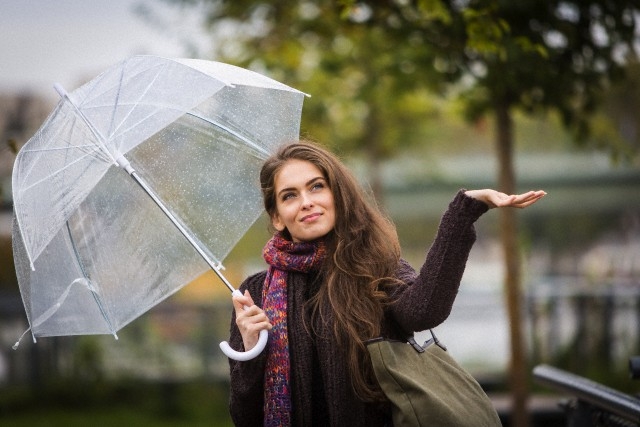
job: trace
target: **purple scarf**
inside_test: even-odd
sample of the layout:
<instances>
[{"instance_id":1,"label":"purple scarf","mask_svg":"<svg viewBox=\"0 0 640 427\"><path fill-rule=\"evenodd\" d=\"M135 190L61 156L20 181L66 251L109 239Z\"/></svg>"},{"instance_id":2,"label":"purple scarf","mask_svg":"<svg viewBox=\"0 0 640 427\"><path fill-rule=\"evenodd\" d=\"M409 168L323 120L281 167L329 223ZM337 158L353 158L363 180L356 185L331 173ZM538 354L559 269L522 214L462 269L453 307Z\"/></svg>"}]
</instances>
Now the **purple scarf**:
<instances>
[{"instance_id":1,"label":"purple scarf","mask_svg":"<svg viewBox=\"0 0 640 427\"><path fill-rule=\"evenodd\" d=\"M317 270L324 260L326 249L322 241L295 243L284 238L280 234L276 234L267 243L263 250L263 257L270 266L263 287L263 307L273 327L270 332L270 336L264 382L264 426L291 426L291 400L289 384L290 368L287 321L287 277L289 271L301 272L305 273L310 271Z\"/></svg>"}]
</instances>

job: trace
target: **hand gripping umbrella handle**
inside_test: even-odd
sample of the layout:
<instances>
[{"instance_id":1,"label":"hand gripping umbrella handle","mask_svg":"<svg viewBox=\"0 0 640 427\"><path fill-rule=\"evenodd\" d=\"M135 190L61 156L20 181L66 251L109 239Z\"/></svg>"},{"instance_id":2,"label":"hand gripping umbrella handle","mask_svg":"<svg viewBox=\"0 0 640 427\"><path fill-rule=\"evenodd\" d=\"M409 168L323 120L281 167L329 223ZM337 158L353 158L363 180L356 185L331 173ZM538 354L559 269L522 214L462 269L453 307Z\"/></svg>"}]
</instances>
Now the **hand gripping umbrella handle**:
<instances>
[{"instance_id":1,"label":"hand gripping umbrella handle","mask_svg":"<svg viewBox=\"0 0 640 427\"><path fill-rule=\"evenodd\" d=\"M236 351L231 348L227 341L222 341L219 345L223 353L228 357L235 360L240 361L245 361L250 360L254 358L263 351L266 345L268 340L268 331L265 329L261 330L259 335L259 339L256 345L250 350L243 352ZM239 296L243 296L239 290L234 290L232 295ZM246 305L244 308L247 309Z\"/></svg>"}]
</instances>

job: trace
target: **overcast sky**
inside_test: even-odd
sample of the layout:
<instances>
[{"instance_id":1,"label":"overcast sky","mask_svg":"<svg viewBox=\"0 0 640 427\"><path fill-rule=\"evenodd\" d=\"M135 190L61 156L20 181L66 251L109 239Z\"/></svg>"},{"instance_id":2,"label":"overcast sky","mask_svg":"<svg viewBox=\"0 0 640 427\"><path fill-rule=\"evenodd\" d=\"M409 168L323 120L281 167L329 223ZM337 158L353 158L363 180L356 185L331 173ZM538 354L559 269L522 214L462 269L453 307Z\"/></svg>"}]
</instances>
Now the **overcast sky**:
<instances>
[{"instance_id":1,"label":"overcast sky","mask_svg":"<svg viewBox=\"0 0 640 427\"><path fill-rule=\"evenodd\" d=\"M187 15L175 9L169 13L166 5L160 0L0 0L0 91L11 92L24 90L54 96L53 83L59 82L68 90L73 90L83 81L98 74L106 68L130 56L137 54L151 54L173 57L194 56L193 52L187 50L181 40L186 39L195 43L200 50L206 49L209 39L195 31L197 16L193 13ZM164 11L159 18L165 24L163 29L150 23L134 11L138 5L146 5L157 11Z\"/></svg>"}]
</instances>

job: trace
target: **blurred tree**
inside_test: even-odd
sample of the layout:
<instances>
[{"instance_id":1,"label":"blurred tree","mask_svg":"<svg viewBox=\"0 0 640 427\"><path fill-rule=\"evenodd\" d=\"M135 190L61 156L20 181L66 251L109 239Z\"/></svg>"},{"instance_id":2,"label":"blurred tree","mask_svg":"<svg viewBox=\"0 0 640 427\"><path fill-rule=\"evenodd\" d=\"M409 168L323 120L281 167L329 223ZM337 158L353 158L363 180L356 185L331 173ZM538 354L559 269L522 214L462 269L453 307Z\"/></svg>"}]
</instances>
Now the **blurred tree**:
<instances>
[{"instance_id":1,"label":"blurred tree","mask_svg":"<svg viewBox=\"0 0 640 427\"><path fill-rule=\"evenodd\" d=\"M354 8L346 11L338 2L326 0L303 1L291 0L238 0L231 2L216 0L164 0L169 3L200 8L215 44L212 58L261 72L313 95L306 102L303 111L302 134L323 142L339 153L357 152L366 155L370 169L368 175L373 193L381 202L382 190L379 167L382 160L391 156L401 147L424 142L424 123L438 112L426 83L432 82L431 90L437 86L437 79L426 78L435 75L431 66L412 60L418 44L421 52L427 47L419 39L401 44L389 38L383 28L367 24L368 10ZM153 21L154 8L140 9L143 15Z\"/></svg>"},{"instance_id":2,"label":"blurred tree","mask_svg":"<svg viewBox=\"0 0 640 427\"><path fill-rule=\"evenodd\" d=\"M466 102L467 118L474 120L488 113L493 114L495 120L500 189L509 194L517 192L513 159L513 110L518 109L531 113L552 110L559 112L566 127L571 130L577 142L584 145L589 135L589 121L610 85L624 77L624 65L635 57L636 17L640 8L640 1L613 2L608 0L576 1L566 0L538 1L478 0L464 1L450 0L364 1L346 0L347 5L354 9L368 8L371 12L368 24L384 27L399 42L417 33L427 40L430 48L424 55L432 58L434 67L445 80L456 82L460 95ZM501 210L501 233L506 266L505 288L510 327L511 355L511 387L514 400L512 426L528 426L526 409L527 389L527 365L521 326L520 256L515 211Z\"/></svg>"},{"instance_id":3,"label":"blurred tree","mask_svg":"<svg viewBox=\"0 0 640 427\"><path fill-rule=\"evenodd\" d=\"M634 61L625 65L626 78L616 82L604 93L602 104L591 123L591 136L588 141L590 145L602 150L608 151L613 159L617 161L630 162L637 161L640 149L640 103L640 62Z\"/></svg>"}]
</instances>

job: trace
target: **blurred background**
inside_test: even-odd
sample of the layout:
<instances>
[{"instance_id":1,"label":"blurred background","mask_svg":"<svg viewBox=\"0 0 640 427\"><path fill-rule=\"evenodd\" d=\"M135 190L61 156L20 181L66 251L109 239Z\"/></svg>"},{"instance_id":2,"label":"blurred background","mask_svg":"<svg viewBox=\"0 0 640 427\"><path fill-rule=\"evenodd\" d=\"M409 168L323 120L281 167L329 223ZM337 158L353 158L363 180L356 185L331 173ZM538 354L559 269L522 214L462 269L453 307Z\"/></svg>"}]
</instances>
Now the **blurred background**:
<instances>
[{"instance_id":1,"label":"blurred background","mask_svg":"<svg viewBox=\"0 0 640 427\"><path fill-rule=\"evenodd\" d=\"M15 351L11 347L28 326L15 275L11 243L11 173L16 151L37 131L57 101L53 83L60 82L69 92L118 61L137 54L201 58L236 64L265 74L311 95L305 101L301 133L330 147L348 163L377 202L396 223L405 258L418 269L436 232L440 216L458 189L491 187L510 193L543 188L549 195L527 211L490 212L477 222L478 240L472 251L451 317L435 331L454 356L478 378L498 405L504 425L552 425L547 416L557 415L556 396L532 381L531 368L544 362L632 394L640 391L640 384L629 379L628 358L640 354L640 72L637 54L639 5L632 1L476 1L328 1L82 0L0 0L0 330L0 424L17 426L98 425L231 425L227 412L228 369L217 343L228 338L231 305L227 290L208 273L125 328L115 341L112 336L42 338L34 345L27 335ZM237 286L247 274L264 268L260 250L268 237L265 218L260 218L225 261L227 276Z\"/></svg>"}]
</instances>

